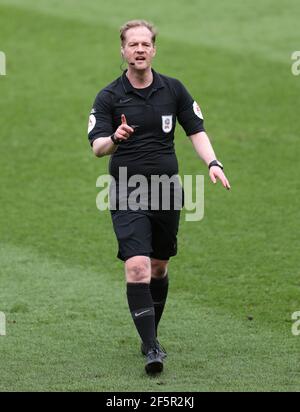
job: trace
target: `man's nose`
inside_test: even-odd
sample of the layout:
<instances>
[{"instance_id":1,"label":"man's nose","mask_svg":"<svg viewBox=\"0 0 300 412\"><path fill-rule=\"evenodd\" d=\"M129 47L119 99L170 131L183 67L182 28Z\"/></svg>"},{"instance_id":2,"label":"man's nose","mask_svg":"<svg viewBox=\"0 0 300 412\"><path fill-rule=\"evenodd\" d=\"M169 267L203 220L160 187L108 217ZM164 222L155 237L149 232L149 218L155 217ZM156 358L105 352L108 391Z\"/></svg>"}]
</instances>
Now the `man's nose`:
<instances>
[{"instance_id":1,"label":"man's nose","mask_svg":"<svg viewBox=\"0 0 300 412\"><path fill-rule=\"evenodd\" d=\"M144 48L142 44L139 44L137 47L137 52L144 52Z\"/></svg>"}]
</instances>

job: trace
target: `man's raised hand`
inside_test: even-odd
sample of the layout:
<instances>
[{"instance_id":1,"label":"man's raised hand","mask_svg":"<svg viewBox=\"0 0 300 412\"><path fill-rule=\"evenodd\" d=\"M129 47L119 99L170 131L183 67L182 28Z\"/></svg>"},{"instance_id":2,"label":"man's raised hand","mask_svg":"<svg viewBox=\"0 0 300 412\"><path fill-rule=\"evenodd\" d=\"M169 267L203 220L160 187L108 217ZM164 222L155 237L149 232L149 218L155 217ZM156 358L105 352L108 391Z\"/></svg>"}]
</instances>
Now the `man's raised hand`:
<instances>
[{"instance_id":1,"label":"man's raised hand","mask_svg":"<svg viewBox=\"0 0 300 412\"><path fill-rule=\"evenodd\" d=\"M127 140L131 135L134 131L134 129L127 124L126 116L123 113L121 116L121 125L119 126L114 134L115 138L116 139L121 141L122 140Z\"/></svg>"}]
</instances>

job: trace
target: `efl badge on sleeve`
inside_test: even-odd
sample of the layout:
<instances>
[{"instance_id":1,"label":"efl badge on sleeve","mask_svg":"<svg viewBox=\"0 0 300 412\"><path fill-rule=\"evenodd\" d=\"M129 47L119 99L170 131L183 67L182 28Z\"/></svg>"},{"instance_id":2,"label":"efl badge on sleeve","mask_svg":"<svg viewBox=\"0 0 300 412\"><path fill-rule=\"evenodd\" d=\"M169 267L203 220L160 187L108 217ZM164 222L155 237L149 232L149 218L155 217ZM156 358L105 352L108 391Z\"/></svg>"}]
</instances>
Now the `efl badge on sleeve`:
<instances>
[{"instance_id":1,"label":"efl badge on sleeve","mask_svg":"<svg viewBox=\"0 0 300 412\"><path fill-rule=\"evenodd\" d=\"M172 129L172 115L163 115L162 118L162 129L165 133L169 133Z\"/></svg>"},{"instance_id":2,"label":"efl badge on sleeve","mask_svg":"<svg viewBox=\"0 0 300 412\"><path fill-rule=\"evenodd\" d=\"M194 101L193 106L194 113L201 119L203 120L203 116L200 108L196 101Z\"/></svg>"},{"instance_id":3,"label":"efl badge on sleeve","mask_svg":"<svg viewBox=\"0 0 300 412\"><path fill-rule=\"evenodd\" d=\"M94 128L96 124L96 118L92 113L89 117L88 128L88 133L90 133Z\"/></svg>"}]
</instances>

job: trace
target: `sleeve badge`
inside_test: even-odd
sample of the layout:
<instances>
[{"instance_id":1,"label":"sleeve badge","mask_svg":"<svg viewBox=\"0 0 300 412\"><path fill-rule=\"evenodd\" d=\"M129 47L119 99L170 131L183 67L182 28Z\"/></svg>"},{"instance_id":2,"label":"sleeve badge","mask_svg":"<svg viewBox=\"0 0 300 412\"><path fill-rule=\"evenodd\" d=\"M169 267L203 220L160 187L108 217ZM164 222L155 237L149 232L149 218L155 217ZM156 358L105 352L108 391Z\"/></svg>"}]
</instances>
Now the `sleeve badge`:
<instances>
[{"instance_id":1,"label":"sleeve badge","mask_svg":"<svg viewBox=\"0 0 300 412\"><path fill-rule=\"evenodd\" d=\"M200 108L196 101L194 101L193 106L194 114L195 112L196 116L203 120L203 116Z\"/></svg>"},{"instance_id":2,"label":"sleeve badge","mask_svg":"<svg viewBox=\"0 0 300 412\"><path fill-rule=\"evenodd\" d=\"M96 124L96 118L92 113L89 117L88 128L88 133L90 133L94 128Z\"/></svg>"}]
</instances>

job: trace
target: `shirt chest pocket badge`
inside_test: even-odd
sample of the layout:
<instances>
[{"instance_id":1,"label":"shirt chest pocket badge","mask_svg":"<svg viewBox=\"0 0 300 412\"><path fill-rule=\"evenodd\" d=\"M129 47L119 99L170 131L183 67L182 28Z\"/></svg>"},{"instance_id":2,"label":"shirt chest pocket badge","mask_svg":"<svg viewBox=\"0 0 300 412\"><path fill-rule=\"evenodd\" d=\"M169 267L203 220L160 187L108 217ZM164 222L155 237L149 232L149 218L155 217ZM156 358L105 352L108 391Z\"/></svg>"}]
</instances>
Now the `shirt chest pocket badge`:
<instances>
[{"instance_id":1,"label":"shirt chest pocket badge","mask_svg":"<svg viewBox=\"0 0 300 412\"><path fill-rule=\"evenodd\" d=\"M162 115L162 128L163 132L168 133L172 130L173 124L173 116L171 115Z\"/></svg>"}]
</instances>

